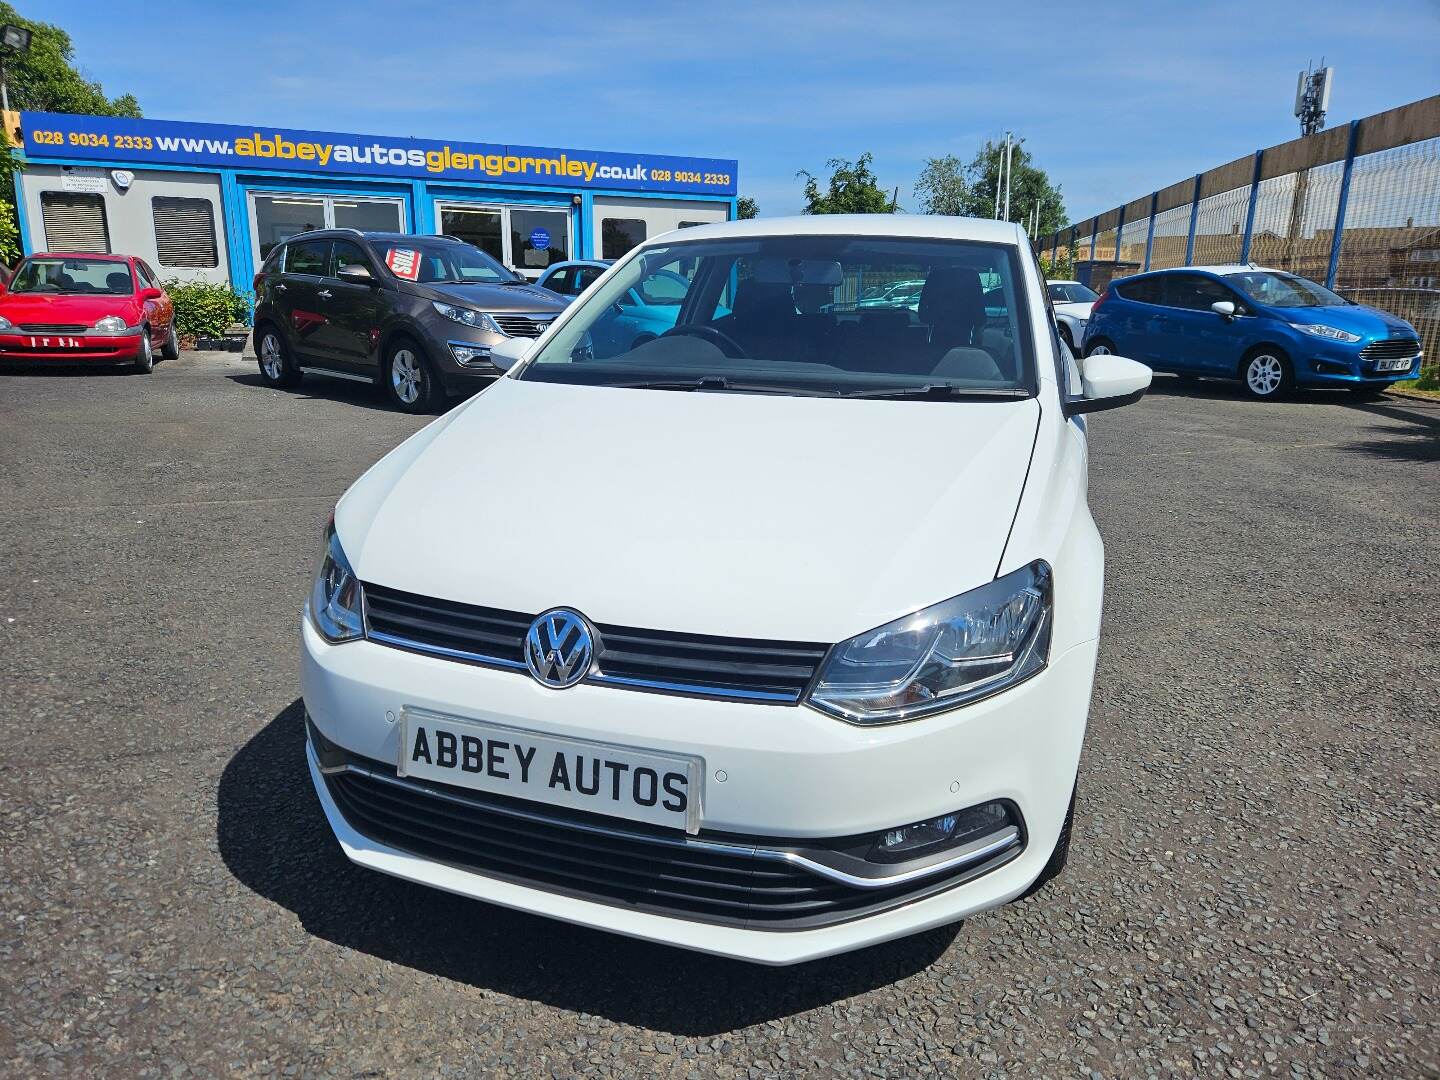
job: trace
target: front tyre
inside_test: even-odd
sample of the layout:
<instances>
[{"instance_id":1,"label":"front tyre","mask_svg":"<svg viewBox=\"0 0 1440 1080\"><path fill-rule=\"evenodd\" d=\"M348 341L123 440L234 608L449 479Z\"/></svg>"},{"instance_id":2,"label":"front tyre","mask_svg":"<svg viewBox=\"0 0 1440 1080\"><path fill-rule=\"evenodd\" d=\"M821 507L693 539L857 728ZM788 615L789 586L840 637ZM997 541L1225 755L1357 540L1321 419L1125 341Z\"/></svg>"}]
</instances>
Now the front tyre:
<instances>
[{"instance_id":1,"label":"front tyre","mask_svg":"<svg viewBox=\"0 0 1440 1080\"><path fill-rule=\"evenodd\" d=\"M439 382L432 366L421 348L411 339L402 337L395 340L389 348L384 366L384 384L390 400L403 411L414 414L434 411L441 397Z\"/></svg>"},{"instance_id":2,"label":"front tyre","mask_svg":"<svg viewBox=\"0 0 1440 1080\"><path fill-rule=\"evenodd\" d=\"M1088 346L1085 356L1104 355L1115 355L1115 346L1109 339L1099 338Z\"/></svg>"},{"instance_id":3,"label":"front tyre","mask_svg":"<svg viewBox=\"0 0 1440 1080\"><path fill-rule=\"evenodd\" d=\"M1288 358L1275 349L1260 349L1253 353L1243 362L1241 373L1242 383L1248 395L1257 400L1278 400L1293 390L1293 375Z\"/></svg>"},{"instance_id":4,"label":"front tyre","mask_svg":"<svg viewBox=\"0 0 1440 1080\"><path fill-rule=\"evenodd\" d=\"M1050 858L1034 882L1018 899L1025 900L1039 892L1046 884L1060 875L1067 865L1070 848L1075 811L1077 789L1072 789L1072 795L1065 819L1058 840Z\"/></svg>"},{"instance_id":5,"label":"front tyre","mask_svg":"<svg viewBox=\"0 0 1440 1080\"><path fill-rule=\"evenodd\" d=\"M137 354L132 369L137 374L151 374L154 369L154 356L150 336L149 328L142 328Z\"/></svg>"},{"instance_id":6,"label":"front tyre","mask_svg":"<svg viewBox=\"0 0 1440 1080\"><path fill-rule=\"evenodd\" d=\"M176 328L172 319L167 335L160 351L160 358L167 362L177 360L180 355L180 350Z\"/></svg>"},{"instance_id":7,"label":"front tyre","mask_svg":"<svg viewBox=\"0 0 1440 1080\"><path fill-rule=\"evenodd\" d=\"M282 336L274 327L268 325L257 330L257 355L259 368L262 379L268 386L275 388L286 388L296 385L303 375L295 365Z\"/></svg>"}]
</instances>

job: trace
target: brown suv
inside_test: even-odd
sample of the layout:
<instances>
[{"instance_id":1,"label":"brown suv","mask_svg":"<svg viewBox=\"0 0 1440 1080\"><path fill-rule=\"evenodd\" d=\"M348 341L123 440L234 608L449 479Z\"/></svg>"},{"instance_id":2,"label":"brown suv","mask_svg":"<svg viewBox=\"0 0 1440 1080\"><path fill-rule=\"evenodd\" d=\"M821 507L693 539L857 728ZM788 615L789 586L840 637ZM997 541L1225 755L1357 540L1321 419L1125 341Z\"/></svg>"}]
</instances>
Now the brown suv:
<instances>
[{"instance_id":1,"label":"brown suv","mask_svg":"<svg viewBox=\"0 0 1440 1080\"><path fill-rule=\"evenodd\" d=\"M472 391L501 373L489 360L490 348L509 337L538 337L567 305L555 294L528 284L479 249L451 237L334 229L295 234L271 250L255 280L255 344L262 379L274 387L293 386L308 372L381 384L395 405L408 412L433 411L449 393Z\"/></svg>"}]
</instances>

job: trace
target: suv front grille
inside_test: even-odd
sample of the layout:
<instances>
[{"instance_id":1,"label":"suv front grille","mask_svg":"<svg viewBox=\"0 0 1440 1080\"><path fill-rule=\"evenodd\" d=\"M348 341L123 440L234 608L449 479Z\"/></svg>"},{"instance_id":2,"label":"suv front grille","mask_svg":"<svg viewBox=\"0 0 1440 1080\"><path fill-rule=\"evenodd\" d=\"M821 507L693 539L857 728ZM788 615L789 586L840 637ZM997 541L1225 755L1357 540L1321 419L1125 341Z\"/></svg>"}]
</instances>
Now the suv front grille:
<instances>
[{"instance_id":1,"label":"suv front grille","mask_svg":"<svg viewBox=\"0 0 1440 1080\"><path fill-rule=\"evenodd\" d=\"M390 765L347 755L351 763L325 775L324 781L339 810L352 827L378 843L495 878L594 901L704 922L774 929L798 929L826 925L887 909L968 881L1015 858L1024 847L1018 811L975 843L975 854L948 869L895 884L858 888L776 855L778 847L758 854L761 838L703 831L693 839L642 825L398 776ZM805 841L818 852L843 841Z\"/></svg>"},{"instance_id":2,"label":"suv front grille","mask_svg":"<svg viewBox=\"0 0 1440 1080\"><path fill-rule=\"evenodd\" d=\"M1415 337L1399 337L1373 342L1362 349L1360 355L1365 360L1377 360L1412 358L1420 352L1420 343Z\"/></svg>"},{"instance_id":3,"label":"suv front grille","mask_svg":"<svg viewBox=\"0 0 1440 1080\"><path fill-rule=\"evenodd\" d=\"M768 703L793 704L799 701L828 650L826 644L731 638L595 624L595 666L586 681L602 685ZM525 669L524 638L535 616L420 596L371 584L364 585L368 635L378 643L493 667Z\"/></svg>"},{"instance_id":4,"label":"suv front grille","mask_svg":"<svg viewBox=\"0 0 1440 1080\"><path fill-rule=\"evenodd\" d=\"M539 337L555 318L554 314L529 314L491 313L491 316L500 327L503 332L512 337Z\"/></svg>"}]
</instances>

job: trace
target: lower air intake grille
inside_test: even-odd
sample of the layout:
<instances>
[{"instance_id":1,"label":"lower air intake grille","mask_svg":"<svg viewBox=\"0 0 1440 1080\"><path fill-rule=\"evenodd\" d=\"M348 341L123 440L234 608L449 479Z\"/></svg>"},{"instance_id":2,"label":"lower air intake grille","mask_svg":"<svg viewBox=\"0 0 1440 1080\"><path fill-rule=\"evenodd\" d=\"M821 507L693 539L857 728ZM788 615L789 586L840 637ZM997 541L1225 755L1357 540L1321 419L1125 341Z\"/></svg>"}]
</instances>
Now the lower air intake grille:
<instances>
[{"instance_id":1,"label":"lower air intake grille","mask_svg":"<svg viewBox=\"0 0 1440 1080\"><path fill-rule=\"evenodd\" d=\"M558 818L530 803L395 776L393 768L375 761L324 777L329 792L351 827L377 842L427 858L519 884L614 905L712 923L776 929L802 929L839 922L895 906L969 880L1015 858L1022 846L1017 837L991 857L947 872L884 888L858 888L824 877L804 868L743 853L755 841L729 834L702 834L694 842L639 825L572 812ZM743 845L740 853L707 849L705 840Z\"/></svg>"}]
</instances>

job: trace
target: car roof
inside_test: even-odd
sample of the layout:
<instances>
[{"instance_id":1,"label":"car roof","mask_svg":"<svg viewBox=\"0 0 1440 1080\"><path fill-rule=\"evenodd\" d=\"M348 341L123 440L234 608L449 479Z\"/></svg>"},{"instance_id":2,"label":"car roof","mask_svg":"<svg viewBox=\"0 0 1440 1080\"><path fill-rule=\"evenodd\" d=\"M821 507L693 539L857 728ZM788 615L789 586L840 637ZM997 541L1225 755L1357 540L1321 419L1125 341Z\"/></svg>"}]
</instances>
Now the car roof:
<instances>
[{"instance_id":1,"label":"car roof","mask_svg":"<svg viewBox=\"0 0 1440 1080\"><path fill-rule=\"evenodd\" d=\"M1065 285L1074 284L1078 285L1083 283L1076 280L1070 279L1046 279L1046 283L1050 285Z\"/></svg>"},{"instance_id":2,"label":"car roof","mask_svg":"<svg viewBox=\"0 0 1440 1080\"><path fill-rule=\"evenodd\" d=\"M683 230L684 240L805 235L871 236L967 240L1029 247L1029 240L1020 224L994 220L918 214L822 215L767 217L691 226ZM677 230L646 241L647 246L660 241L675 242Z\"/></svg>"},{"instance_id":3,"label":"car roof","mask_svg":"<svg viewBox=\"0 0 1440 1080\"><path fill-rule=\"evenodd\" d=\"M554 263L546 268L547 272L562 268L577 267L594 267L607 268L613 264L614 260L582 259L576 259Z\"/></svg>"},{"instance_id":4,"label":"car roof","mask_svg":"<svg viewBox=\"0 0 1440 1080\"><path fill-rule=\"evenodd\" d=\"M1199 271L1221 276L1245 272L1287 273L1288 272L1254 264L1217 264L1215 265L1197 265L1165 268L1147 272L1133 277L1149 276L1191 271Z\"/></svg>"},{"instance_id":5,"label":"car roof","mask_svg":"<svg viewBox=\"0 0 1440 1080\"><path fill-rule=\"evenodd\" d=\"M100 261L110 261L128 263L134 260L136 256L108 253L73 251L50 252L32 252L25 258L85 258Z\"/></svg>"}]
</instances>

